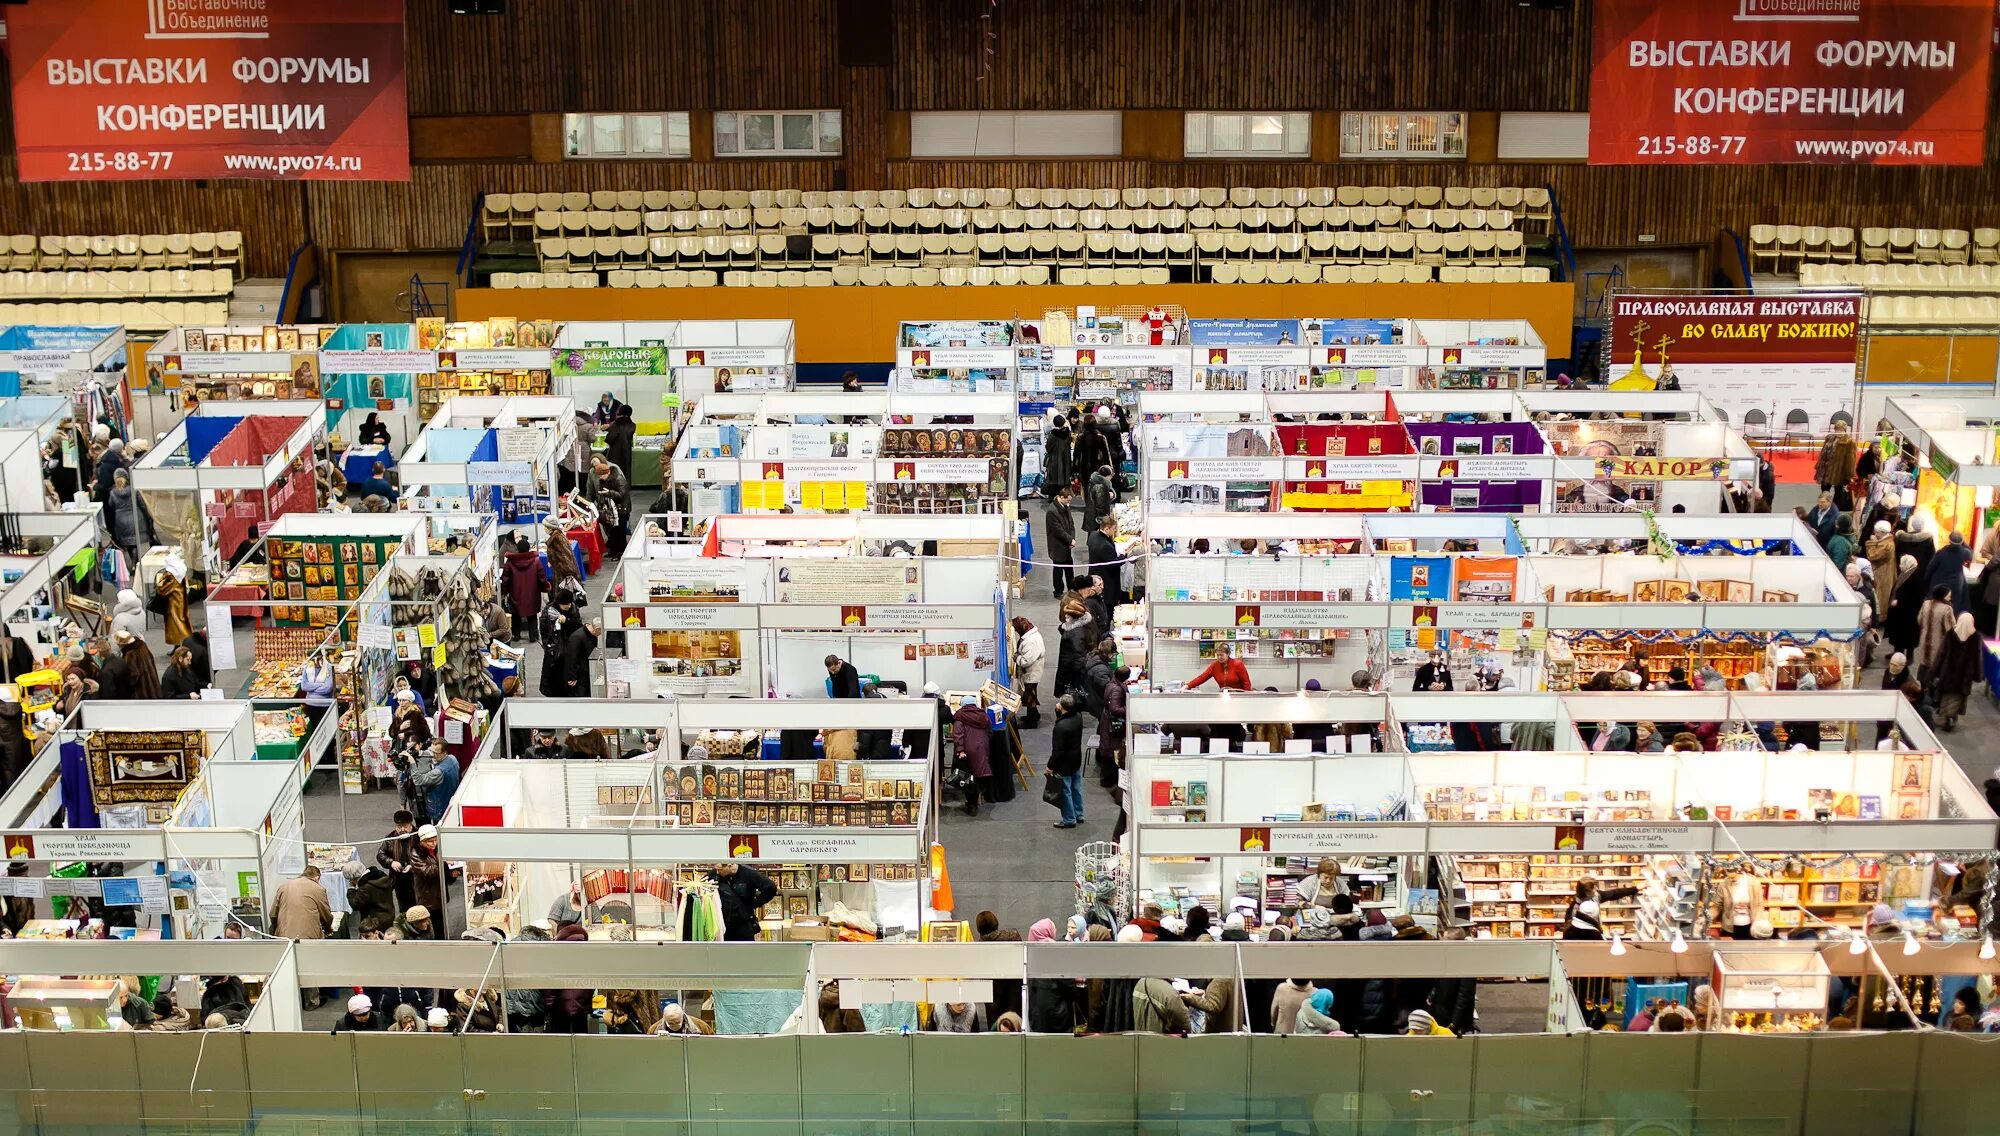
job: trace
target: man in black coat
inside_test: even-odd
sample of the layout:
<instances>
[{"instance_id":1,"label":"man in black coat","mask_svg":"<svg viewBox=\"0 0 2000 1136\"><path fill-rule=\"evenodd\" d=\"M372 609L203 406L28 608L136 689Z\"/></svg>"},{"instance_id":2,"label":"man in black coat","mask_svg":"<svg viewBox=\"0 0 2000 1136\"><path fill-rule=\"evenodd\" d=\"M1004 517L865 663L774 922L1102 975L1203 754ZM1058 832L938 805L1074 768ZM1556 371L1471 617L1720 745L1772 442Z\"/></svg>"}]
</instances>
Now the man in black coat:
<instances>
[{"instance_id":1,"label":"man in black coat","mask_svg":"<svg viewBox=\"0 0 2000 1136\"><path fill-rule=\"evenodd\" d=\"M1098 528L1089 535L1087 545L1090 571L1105 584L1103 592L1107 617L1110 609L1125 602L1125 592L1122 586L1123 557L1119 555L1116 542L1117 524L1116 519L1108 515L1101 519ZM1109 628L1108 617L1103 626Z\"/></svg>"},{"instance_id":2,"label":"man in black coat","mask_svg":"<svg viewBox=\"0 0 2000 1136\"><path fill-rule=\"evenodd\" d=\"M828 654L823 661L829 676L830 697L837 699L852 698L862 698L862 693L858 671L848 662L835 655Z\"/></svg>"},{"instance_id":3,"label":"man in black coat","mask_svg":"<svg viewBox=\"0 0 2000 1136\"><path fill-rule=\"evenodd\" d=\"M573 628L565 642L561 657L561 697L588 697L591 693L590 662L598 646L601 623L594 620Z\"/></svg>"},{"instance_id":4,"label":"man in black coat","mask_svg":"<svg viewBox=\"0 0 2000 1136\"><path fill-rule=\"evenodd\" d=\"M1053 827L1063 829L1076 827L1085 818L1081 776L1084 728L1080 702L1075 694L1064 694L1056 702L1057 716L1052 727L1050 756L1047 767L1048 772L1060 779L1062 785L1061 818Z\"/></svg>"},{"instance_id":5,"label":"man in black coat","mask_svg":"<svg viewBox=\"0 0 2000 1136\"><path fill-rule=\"evenodd\" d=\"M1053 594L1059 600L1072 583L1074 554L1075 520L1071 510L1072 491L1066 483L1054 488L1052 501L1048 507L1046 517L1048 556L1053 568Z\"/></svg>"},{"instance_id":6,"label":"man in black coat","mask_svg":"<svg viewBox=\"0 0 2000 1136\"><path fill-rule=\"evenodd\" d=\"M725 941L751 941L756 939L760 930L759 909L776 897L778 891L769 879L752 866L730 862L721 862L712 871L717 883L724 924Z\"/></svg>"},{"instance_id":7,"label":"man in black coat","mask_svg":"<svg viewBox=\"0 0 2000 1136\"><path fill-rule=\"evenodd\" d=\"M543 608L538 618L538 636L542 651L542 665L538 688L541 697L559 697L563 695L562 652L570 634L579 622L574 596L568 589L558 589L554 594L552 603Z\"/></svg>"},{"instance_id":8,"label":"man in black coat","mask_svg":"<svg viewBox=\"0 0 2000 1136\"><path fill-rule=\"evenodd\" d=\"M1113 603L1110 592L1103 576L1094 574L1089 576L1082 592L1086 609L1093 619L1094 625L1092 635L1099 640L1109 634L1112 623Z\"/></svg>"},{"instance_id":9,"label":"man in black coat","mask_svg":"<svg viewBox=\"0 0 2000 1136\"><path fill-rule=\"evenodd\" d=\"M1062 489L1068 488L1074 480L1073 439L1066 414L1059 413L1054 416L1047 441L1043 487L1044 496L1053 497Z\"/></svg>"}]
</instances>

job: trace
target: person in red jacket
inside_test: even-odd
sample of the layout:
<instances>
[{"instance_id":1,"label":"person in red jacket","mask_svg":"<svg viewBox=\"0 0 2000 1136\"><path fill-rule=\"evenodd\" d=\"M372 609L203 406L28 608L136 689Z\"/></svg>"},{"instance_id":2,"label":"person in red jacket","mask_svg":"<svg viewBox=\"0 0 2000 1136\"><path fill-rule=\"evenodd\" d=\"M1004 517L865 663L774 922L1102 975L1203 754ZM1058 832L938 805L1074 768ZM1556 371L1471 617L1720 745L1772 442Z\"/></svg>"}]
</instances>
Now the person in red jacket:
<instances>
[{"instance_id":1,"label":"person in red jacket","mask_svg":"<svg viewBox=\"0 0 2000 1136\"><path fill-rule=\"evenodd\" d=\"M1252 689L1251 681L1246 666L1234 657L1232 647L1225 643L1217 646L1218 657L1188 684L1187 689L1192 690L1213 678L1222 690L1248 691Z\"/></svg>"}]
</instances>

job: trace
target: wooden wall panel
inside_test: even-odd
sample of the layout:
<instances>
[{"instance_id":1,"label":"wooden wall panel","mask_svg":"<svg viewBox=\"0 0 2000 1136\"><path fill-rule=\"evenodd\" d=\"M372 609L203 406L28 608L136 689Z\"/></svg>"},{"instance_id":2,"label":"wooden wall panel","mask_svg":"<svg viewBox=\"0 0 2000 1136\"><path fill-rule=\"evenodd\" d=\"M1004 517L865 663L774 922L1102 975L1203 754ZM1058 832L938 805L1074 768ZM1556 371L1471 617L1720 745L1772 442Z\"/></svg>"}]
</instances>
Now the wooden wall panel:
<instances>
[{"instance_id":1,"label":"wooden wall panel","mask_svg":"<svg viewBox=\"0 0 2000 1136\"><path fill-rule=\"evenodd\" d=\"M1024 109L1171 108L1255 110L1329 106L1353 109L1582 109L1587 93L1589 4L1577 3L1569 13L1522 8L1512 0L1268 0L1148 0L1141 4L1076 3L1071 0L1001 0L982 21L979 4L892 0L899 32L896 104L911 109ZM991 70L982 77L983 48L993 46Z\"/></svg>"}]
</instances>

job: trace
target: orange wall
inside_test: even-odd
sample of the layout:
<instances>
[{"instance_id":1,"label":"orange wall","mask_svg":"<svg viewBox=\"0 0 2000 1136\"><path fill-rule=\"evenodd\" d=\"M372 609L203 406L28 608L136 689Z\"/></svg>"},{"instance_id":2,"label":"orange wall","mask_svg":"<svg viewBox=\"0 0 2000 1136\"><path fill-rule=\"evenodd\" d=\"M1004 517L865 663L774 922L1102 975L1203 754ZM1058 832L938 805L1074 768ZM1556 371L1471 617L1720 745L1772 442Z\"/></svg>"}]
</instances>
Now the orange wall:
<instances>
[{"instance_id":1,"label":"orange wall","mask_svg":"<svg viewBox=\"0 0 2000 1136\"><path fill-rule=\"evenodd\" d=\"M1944 334L1936 335L1869 335L1865 343L1865 383L1962 383L1992 385L1996 371L1996 357L2000 355L2000 339L1991 334Z\"/></svg>"},{"instance_id":2,"label":"orange wall","mask_svg":"<svg viewBox=\"0 0 2000 1136\"><path fill-rule=\"evenodd\" d=\"M1123 287L1031 286L946 287L728 288L536 290L463 289L455 294L456 318L476 319L499 315L567 320L649 320L787 318L794 321L798 360L812 364L892 360L900 320L1037 318L1048 308L1180 305L1191 317L1527 319L1535 326L1553 359L1570 356L1573 284L1431 284L1172 285Z\"/></svg>"}]
</instances>

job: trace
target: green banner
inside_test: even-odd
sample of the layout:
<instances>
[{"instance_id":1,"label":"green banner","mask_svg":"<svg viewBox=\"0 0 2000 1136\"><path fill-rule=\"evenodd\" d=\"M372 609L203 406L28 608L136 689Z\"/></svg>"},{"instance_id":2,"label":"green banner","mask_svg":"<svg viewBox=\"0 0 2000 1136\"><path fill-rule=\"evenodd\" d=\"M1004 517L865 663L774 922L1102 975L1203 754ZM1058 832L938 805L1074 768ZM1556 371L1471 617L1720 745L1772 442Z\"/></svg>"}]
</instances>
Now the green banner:
<instances>
[{"instance_id":1,"label":"green banner","mask_svg":"<svg viewBox=\"0 0 2000 1136\"><path fill-rule=\"evenodd\" d=\"M557 377L600 376L661 375L668 373L666 348L660 347L594 347L558 349L554 352L553 371Z\"/></svg>"}]
</instances>

